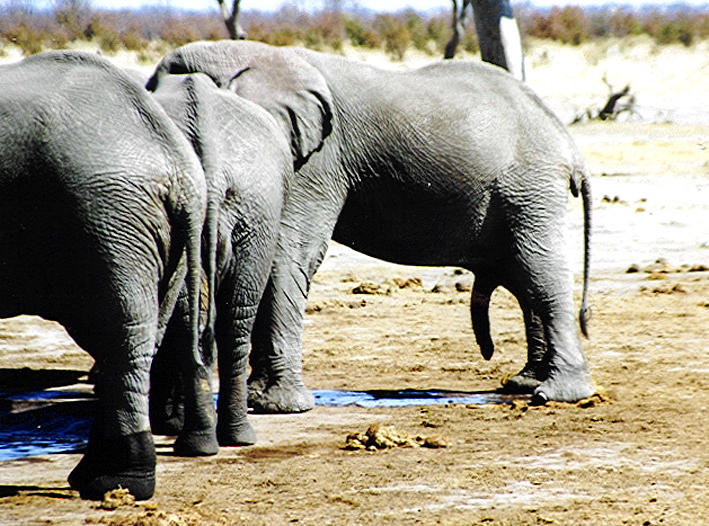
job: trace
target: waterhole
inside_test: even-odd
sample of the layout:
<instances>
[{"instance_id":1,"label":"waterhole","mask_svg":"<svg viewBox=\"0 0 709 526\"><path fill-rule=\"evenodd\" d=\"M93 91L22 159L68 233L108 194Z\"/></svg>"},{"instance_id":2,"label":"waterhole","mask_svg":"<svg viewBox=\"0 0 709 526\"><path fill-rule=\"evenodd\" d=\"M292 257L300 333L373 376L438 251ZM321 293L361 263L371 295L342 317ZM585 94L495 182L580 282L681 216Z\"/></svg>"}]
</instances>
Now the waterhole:
<instances>
[{"instance_id":1,"label":"waterhole","mask_svg":"<svg viewBox=\"0 0 709 526\"><path fill-rule=\"evenodd\" d=\"M39 455L72 452L79 452L86 445L91 425L92 415L96 401L91 394L85 391L45 390L0 395L0 461L19 459ZM438 404L509 404L514 399L524 399L524 395L512 395L493 392L459 392L443 390L406 390L341 391L335 390L312 390L316 405L333 407L358 406L363 408L420 406Z\"/></svg>"}]
</instances>

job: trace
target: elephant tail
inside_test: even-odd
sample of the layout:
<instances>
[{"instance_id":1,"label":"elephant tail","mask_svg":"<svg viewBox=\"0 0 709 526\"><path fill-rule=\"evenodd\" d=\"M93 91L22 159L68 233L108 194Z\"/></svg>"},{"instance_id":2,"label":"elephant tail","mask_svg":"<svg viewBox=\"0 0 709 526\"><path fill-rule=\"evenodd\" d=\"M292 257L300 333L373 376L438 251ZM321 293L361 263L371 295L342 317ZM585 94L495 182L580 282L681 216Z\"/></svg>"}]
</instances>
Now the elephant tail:
<instances>
[{"instance_id":1,"label":"elephant tail","mask_svg":"<svg viewBox=\"0 0 709 526\"><path fill-rule=\"evenodd\" d=\"M205 204L200 194L206 194L205 188L182 188L178 199L174 200L170 199L167 205L168 214L173 227L170 242L170 253L165 270L167 280L160 305L156 341L156 348L160 346L181 293L187 292L188 320L192 354L198 366L203 364L199 350L200 296L202 280L201 249L201 237L203 226ZM188 177L184 177L186 186L190 186Z\"/></svg>"},{"instance_id":2,"label":"elephant tail","mask_svg":"<svg viewBox=\"0 0 709 526\"><path fill-rule=\"evenodd\" d=\"M201 253L201 224L193 224L197 221L191 221L189 227L186 246L187 270L186 283L189 305L189 316L190 330L192 345L192 354L196 365L200 367L204 365L199 349L199 336L200 304L202 276Z\"/></svg>"},{"instance_id":3,"label":"elephant tail","mask_svg":"<svg viewBox=\"0 0 709 526\"><path fill-rule=\"evenodd\" d=\"M472 327L475 335L476 341L480 349L481 354L485 360L490 360L494 353L494 344L490 336L489 307L490 297L496 286L487 280L476 276L471 295L471 301L470 306Z\"/></svg>"},{"instance_id":4,"label":"elephant tail","mask_svg":"<svg viewBox=\"0 0 709 526\"><path fill-rule=\"evenodd\" d=\"M591 311L588 305L588 293L590 278L590 252L591 248L590 243L592 223L592 196L588 171L584 169L580 176L580 192L583 203L584 223L584 267L582 300L579 315L579 324L582 332L585 337L589 337L587 322L591 316Z\"/></svg>"},{"instance_id":5,"label":"elephant tail","mask_svg":"<svg viewBox=\"0 0 709 526\"><path fill-rule=\"evenodd\" d=\"M206 324L202 334L201 341L203 351L207 364L213 364L216 359L215 333L216 315L216 279L218 232L218 223L219 203L214 199L210 199L207 206L207 210L203 235L205 253L203 259L207 282L208 289L206 310L207 314Z\"/></svg>"}]
</instances>

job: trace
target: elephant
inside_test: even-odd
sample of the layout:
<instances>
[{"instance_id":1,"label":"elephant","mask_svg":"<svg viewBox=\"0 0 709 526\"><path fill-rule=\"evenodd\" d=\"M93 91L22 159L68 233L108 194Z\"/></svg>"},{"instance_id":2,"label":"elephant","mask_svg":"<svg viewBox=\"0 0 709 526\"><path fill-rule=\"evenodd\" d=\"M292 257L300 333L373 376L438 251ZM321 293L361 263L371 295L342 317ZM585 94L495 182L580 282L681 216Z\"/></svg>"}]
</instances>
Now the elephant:
<instances>
[{"instance_id":1,"label":"elephant","mask_svg":"<svg viewBox=\"0 0 709 526\"><path fill-rule=\"evenodd\" d=\"M465 29L468 7L473 11L474 19L482 60L506 69L516 78L525 81L524 58L519 30L509 0L462 0L459 9L457 0L453 0L452 29L453 33L444 50L444 59L450 59L454 57L461 35Z\"/></svg>"},{"instance_id":2,"label":"elephant","mask_svg":"<svg viewBox=\"0 0 709 526\"><path fill-rule=\"evenodd\" d=\"M296 412L311 409L315 401L302 380L302 338L304 310L311 279L321 262L331 238L365 254L400 264L465 267L476 275L470 307L476 336L484 353L492 353L486 321L490 293L498 284L513 293L524 311L528 334L543 339L543 347L531 349L540 353L519 376L522 384L534 383L532 402L576 401L592 395L595 389L576 326L572 294L572 275L564 251L564 221L568 193L583 197L585 230L584 291L579 322L586 328L590 241L591 199L588 171L566 128L529 88L500 68L475 61L442 61L408 72L381 70L360 62L297 48L278 48L255 42L220 41L188 44L166 55L158 64L149 83L157 83L169 73L204 73L221 87L264 106L299 143L297 175L286 197L278 244L267 288L259 305L252 340L249 404L258 412Z\"/></svg>"},{"instance_id":3,"label":"elephant","mask_svg":"<svg viewBox=\"0 0 709 526\"><path fill-rule=\"evenodd\" d=\"M85 499L102 499L106 491L122 486L139 499L149 499L154 493L156 456L148 419L149 366L183 287L187 287L189 330L180 355L187 356L189 375L204 377L205 371L198 352L200 263L200 239L206 208L206 185L201 165L186 140L154 100L125 74L95 54L53 50L0 68L0 273L0 318L29 314L60 322L77 344L96 360L99 372L95 389L98 403L85 454L69 476L69 483Z\"/></svg>"},{"instance_id":4,"label":"elephant","mask_svg":"<svg viewBox=\"0 0 709 526\"><path fill-rule=\"evenodd\" d=\"M151 376L150 408L152 432L168 434L183 431L175 445L176 453L186 455L211 454L219 447L255 444L255 434L247 419L247 368L251 334L259 302L267 282L275 252L286 189L295 175L289 140L271 115L258 105L235 94L219 89L207 75L167 75L149 86L153 97L176 124L200 158L207 182L208 201L202 255L210 290L214 290L215 329L219 377L219 406L216 439L208 417L209 408L204 408L196 418L183 410L180 400L180 390L188 397L200 386L188 385L178 390L180 371L174 369L171 357L189 333L189 324L187 296L183 291L153 365ZM207 366L214 365L213 349L202 348L202 359Z\"/></svg>"}]
</instances>

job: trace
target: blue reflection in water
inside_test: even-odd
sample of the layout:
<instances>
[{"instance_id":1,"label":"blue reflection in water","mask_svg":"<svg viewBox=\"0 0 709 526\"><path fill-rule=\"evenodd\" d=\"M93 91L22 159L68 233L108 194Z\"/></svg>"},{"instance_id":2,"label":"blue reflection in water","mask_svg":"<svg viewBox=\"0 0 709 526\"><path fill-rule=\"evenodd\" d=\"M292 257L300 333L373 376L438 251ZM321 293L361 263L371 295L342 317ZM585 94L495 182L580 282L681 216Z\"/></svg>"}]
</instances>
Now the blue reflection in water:
<instances>
[{"instance_id":1,"label":"blue reflection in water","mask_svg":"<svg viewBox=\"0 0 709 526\"><path fill-rule=\"evenodd\" d=\"M74 452L87 446L95 400L82 393L62 391L36 391L0 397L0 461L18 459L42 454ZM491 392L466 393L441 390L383 390L359 391L313 390L316 405L333 407L356 406L367 408L418 406L455 403L464 404L509 404L514 399L528 399L529 397ZM27 402L27 410L17 411L17 406Z\"/></svg>"},{"instance_id":2,"label":"blue reflection in water","mask_svg":"<svg viewBox=\"0 0 709 526\"><path fill-rule=\"evenodd\" d=\"M316 405L337 407L344 406L357 406L370 408L379 407L400 407L430 405L443 405L452 403L465 404L509 404L514 399L523 398L518 395L512 395L493 392L460 392L441 390L382 390L360 391L312 390Z\"/></svg>"},{"instance_id":3,"label":"blue reflection in water","mask_svg":"<svg viewBox=\"0 0 709 526\"><path fill-rule=\"evenodd\" d=\"M57 391L39 391L16 394L0 398L0 460L10 460L43 454L71 452L86 446L92 421L93 407L95 403L92 399L76 399L87 395L80 393ZM58 403L48 403L51 401L61 401Z\"/></svg>"},{"instance_id":4,"label":"blue reflection in water","mask_svg":"<svg viewBox=\"0 0 709 526\"><path fill-rule=\"evenodd\" d=\"M41 422L30 422L5 426L0 431L0 460L10 460L44 454L69 452L83 448L87 443L92 419L88 417L57 415L53 417L45 413Z\"/></svg>"}]
</instances>

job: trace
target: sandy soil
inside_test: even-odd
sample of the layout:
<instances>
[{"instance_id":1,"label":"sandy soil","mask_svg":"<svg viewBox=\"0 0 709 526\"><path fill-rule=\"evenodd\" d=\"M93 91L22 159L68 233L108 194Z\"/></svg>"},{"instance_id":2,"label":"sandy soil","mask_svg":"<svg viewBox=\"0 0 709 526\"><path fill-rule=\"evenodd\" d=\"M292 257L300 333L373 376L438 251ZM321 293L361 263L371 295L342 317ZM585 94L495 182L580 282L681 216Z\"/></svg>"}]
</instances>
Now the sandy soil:
<instances>
[{"instance_id":1,"label":"sandy soil","mask_svg":"<svg viewBox=\"0 0 709 526\"><path fill-rule=\"evenodd\" d=\"M709 453L707 449L709 392L709 227L706 221L709 213L709 121L657 124L649 121L576 126L571 129L593 172L594 220L591 339L583 343L602 397L577 405L528 406L523 400L510 405L451 405L399 408L321 407L302 415L252 416L260 443L250 448L223 448L215 458L185 459L170 456L170 438L158 437L158 489L152 501L136 504L119 498L112 511L82 500L66 484L66 476L80 458L78 454L48 455L0 463L0 524L136 524L151 525L216 524L642 524L693 525L705 523L709 514ZM508 293L498 290L492 300L492 323L497 352L490 362L483 361L474 345L468 311L471 275L453 269L404 267L386 264L333 245L312 287L305 328L304 376L310 388L353 390L394 389L449 389L461 391L491 391L525 363L525 344L520 311ZM0 369L89 369L92 361L64 337L60 328L33 317L0 321ZM428 437L434 447L396 446L374 451L344 449L349 434L365 432L373 424L392 426L399 435ZM569 201L569 251L576 270L581 273L581 204ZM681 83L680 71L649 91L668 116L690 102L672 105L671 91ZM709 84L708 59L688 73L697 82L681 87L701 101ZM626 54L599 55L603 60L626 61L626 71L642 71L648 57ZM565 60L556 71L550 64L539 66L546 77L568 82ZM569 102L551 87L539 90L552 105L563 106ZM646 67L675 69L677 62L660 50L663 61ZM567 94L583 93L585 73ZM371 294L353 294L353 288L368 282ZM576 49L576 61L586 60L583 50ZM534 68L529 82L538 87ZM566 55L571 48L550 49Z\"/></svg>"}]
</instances>

